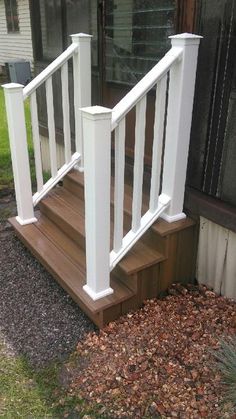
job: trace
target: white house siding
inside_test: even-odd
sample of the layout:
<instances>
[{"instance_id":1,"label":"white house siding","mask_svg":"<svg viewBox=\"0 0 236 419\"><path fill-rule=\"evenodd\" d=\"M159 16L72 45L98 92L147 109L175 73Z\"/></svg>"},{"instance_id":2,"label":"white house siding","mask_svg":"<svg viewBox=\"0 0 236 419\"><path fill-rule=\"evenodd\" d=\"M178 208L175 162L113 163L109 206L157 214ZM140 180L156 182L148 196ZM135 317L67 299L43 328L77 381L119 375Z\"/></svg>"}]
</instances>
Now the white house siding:
<instances>
[{"instance_id":1,"label":"white house siding","mask_svg":"<svg viewBox=\"0 0 236 419\"><path fill-rule=\"evenodd\" d=\"M18 0L19 31L20 32L14 33L8 33L7 28L5 12L5 7L4 0L0 0L0 66L3 66L5 62L9 60L16 59L25 59L30 61L32 68L33 60L33 54L32 39L30 17L29 0Z\"/></svg>"},{"instance_id":2,"label":"white house siding","mask_svg":"<svg viewBox=\"0 0 236 419\"><path fill-rule=\"evenodd\" d=\"M200 230L199 239L198 256L197 271L196 275L199 282L204 284L214 289L214 291L227 297L236 299L236 233L235 233L212 222L200 216Z\"/></svg>"}]
</instances>

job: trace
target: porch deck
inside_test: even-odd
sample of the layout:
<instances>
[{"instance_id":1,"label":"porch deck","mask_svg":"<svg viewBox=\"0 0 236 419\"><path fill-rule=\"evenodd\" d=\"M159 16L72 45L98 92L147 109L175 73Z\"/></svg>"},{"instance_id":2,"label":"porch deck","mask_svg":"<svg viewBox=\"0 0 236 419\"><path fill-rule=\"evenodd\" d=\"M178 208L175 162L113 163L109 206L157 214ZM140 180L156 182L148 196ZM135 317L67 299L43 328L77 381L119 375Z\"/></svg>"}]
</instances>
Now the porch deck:
<instances>
[{"instance_id":1,"label":"porch deck","mask_svg":"<svg viewBox=\"0 0 236 419\"><path fill-rule=\"evenodd\" d=\"M194 221L188 218L170 224L163 220L159 219L119 263L111 275L111 283L114 293L94 302L83 289L86 282L85 235L85 224L83 190L83 176L77 171L73 169L65 178L62 186L55 187L39 204L39 209L35 214L38 221L33 224L22 226L13 217L10 221L20 239L78 304L81 308L98 327L102 327L107 323L132 309L140 307L145 299L156 297L161 292L166 290L170 283L176 281L191 281L194 277L194 267L196 232L196 225ZM130 225L131 217L132 189L126 184L125 191L124 210L125 215L124 229ZM113 212L113 202L111 202L111 215Z\"/></svg>"}]
</instances>

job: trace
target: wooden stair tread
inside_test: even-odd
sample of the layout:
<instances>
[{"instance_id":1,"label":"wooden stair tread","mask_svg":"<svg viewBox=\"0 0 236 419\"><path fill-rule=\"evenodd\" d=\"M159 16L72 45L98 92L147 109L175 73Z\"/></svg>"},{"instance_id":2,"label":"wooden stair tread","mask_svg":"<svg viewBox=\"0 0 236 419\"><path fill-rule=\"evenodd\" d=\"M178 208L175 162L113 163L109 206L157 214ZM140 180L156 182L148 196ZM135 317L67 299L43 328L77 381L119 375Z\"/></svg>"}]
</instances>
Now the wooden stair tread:
<instances>
[{"instance_id":1,"label":"wooden stair tread","mask_svg":"<svg viewBox=\"0 0 236 419\"><path fill-rule=\"evenodd\" d=\"M44 206L50 207L50 211L55 212L60 218L65 220L72 227L74 231L78 231L85 238L84 217L84 203L63 187L57 187L42 201ZM120 268L128 275L139 271L164 259L163 255L149 245L139 240L133 248L129 252L119 263ZM111 221L111 233L113 230L113 224Z\"/></svg>"},{"instance_id":2,"label":"wooden stair tread","mask_svg":"<svg viewBox=\"0 0 236 419\"><path fill-rule=\"evenodd\" d=\"M152 225L151 229L162 237L172 234L184 229L191 227L195 225L195 221L188 217L186 218L172 223L168 223L168 222L160 218ZM124 212L131 216L132 214L132 186L125 184L124 201ZM84 178L83 173L77 171L77 170L73 170L67 174L68 179L69 179L76 183L82 187L84 186ZM143 198L142 211L145 212L148 208L148 196L143 192ZM114 204L114 185L113 187L114 182L114 178L112 178L111 195L111 200Z\"/></svg>"},{"instance_id":3,"label":"wooden stair tread","mask_svg":"<svg viewBox=\"0 0 236 419\"><path fill-rule=\"evenodd\" d=\"M170 234L172 234L190 227L194 226L196 223L192 218L187 217L176 222L170 223L160 218L152 225L152 230L159 234L160 236L164 237Z\"/></svg>"},{"instance_id":4,"label":"wooden stair tread","mask_svg":"<svg viewBox=\"0 0 236 419\"><path fill-rule=\"evenodd\" d=\"M61 234L60 230L53 238L52 229L48 228L51 232L50 237L45 235L42 231L42 224L46 228L47 220L45 216L41 220L33 224L22 226L13 217L9 221L22 241L60 284L71 296L88 315L97 313L122 302L134 296L134 292L125 285L114 278L111 278L111 283L114 293L108 296L95 301L92 300L83 289L85 282L85 270L82 265L75 264L64 250L59 249L57 239ZM68 238L67 243L67 250L74 249L74 242ZM78 254L83 251L77 244ZM69 239L72 243L69 246Z\"/></svg>"},{"instance_id":5,"label":"wooden stair tread","mask_svg":"<svg viewBox=\"0 0 236 419\"><path fill-rule=\"evenodd\" d=\"M76 213L79 213L84 219L85 215L85 206L84 201L77 197L72 193L65 188L63 187L58 187L53 190L53 196L55 196L62 200L65 204L66 205L73 209Z\"/></svg>"},{"instance_id":6,"label":"wooden stair tread","mask_svg":"<svg viewBox=\"0 0 236 419\"><path fill-rule=\"evenodd\" d=\"M159 252L153 247L139 240L135 245L123 259L118 264L122 271L129 275L144 269L162 261L165 260L165 256Z\"/></svg>"},{"instance_id":7,"label":"wooden stair tread","mask_svg":"<svg viewBox=\"0 0 236 419\"><path fill-rule=\"evenodd\" d=\"M79 231L79 233L85 238L84 217L84 203L80 198L76 197L69 191L63 187L58 187L53 190L43 202L43 204L49 207L52 212L56 211L56 214L62 219L64 219L72 226L73 230ZM165 259L164 256L150 245L139 240L124 258L119 262L119 266L125 274L129 275L144 269L157 263ZM73 171L68 174L77 179L82 179L81 172ZM113 230L113 223L111 220L111 233ZM111 241L112 243L112 236Z\"/></svg>"},{"instance_id":8,"label":"wooden stair tread","mask_svg":"<svg viewBox=\"0 0 236 419\"><path fill-rule=\"evenodd\" d=\"M85 253L84 249L80 247L77 243L69 238L67 234L66 234L60 229L49 219L45 216L39 211L35 214L38 221L36 225L39 230L51 241L52 241L59 250L63 251L67 256L82 272L86 273L86 262Z\"/></svg>"},{"instance_id":9,"label":"wooden stair tread","mask_svg":"<svg viewBox=\"0 0 236 419\"><path fill-rule=\"evenodd\" d=\"M124 188L124 211L127 215L131 215L132 213L132 198L133 188L129 185L125 183ZM77 184L83 188L84 186L84 174L76 170L72 170L65 176L69 179ZM148 210L148 199L147 195L143 193L143 198L142 211L143 213ZM111 177L111 203L114 204L114 177Z\"/></svg>"},{"instance_id":10,"label":"wooden stair tread","mask_svg":"<svg viewBox=\"0 0 236 419\"><path fill-rule=\"evenodd\" d=\"M75 233L78 232L84 237L85 235L84 212L84 203L78 198L74 197L71 193L60 187L50 192L39 204L40 210L44 213L50 218L50 214L53 217L57 217L61 220L69 225Z\"/></svg>"}]
</instances>

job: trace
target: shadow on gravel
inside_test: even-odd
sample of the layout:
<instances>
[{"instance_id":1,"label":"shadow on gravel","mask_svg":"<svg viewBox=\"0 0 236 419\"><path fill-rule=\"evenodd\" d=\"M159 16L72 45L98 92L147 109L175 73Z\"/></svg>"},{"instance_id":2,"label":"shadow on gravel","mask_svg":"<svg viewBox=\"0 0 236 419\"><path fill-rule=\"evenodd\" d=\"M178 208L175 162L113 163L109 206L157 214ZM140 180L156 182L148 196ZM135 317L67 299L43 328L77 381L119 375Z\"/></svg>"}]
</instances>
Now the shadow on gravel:
<instances>
[{"instance_id":1,"label":"shadow on gravel","mask_svg":"<svg viewBox=\"0 0 236 419\"><path fill-rule=\"evenodd\" d=\"M0 222L0 330L16 354L25 355L33 367L43 367L55 360L61 361L75 349L77 342L81 340L87 332L96 329L93 324L65 292L24 247L15 236L13 231L7 222Z\"/></svg>"}]
</instances>

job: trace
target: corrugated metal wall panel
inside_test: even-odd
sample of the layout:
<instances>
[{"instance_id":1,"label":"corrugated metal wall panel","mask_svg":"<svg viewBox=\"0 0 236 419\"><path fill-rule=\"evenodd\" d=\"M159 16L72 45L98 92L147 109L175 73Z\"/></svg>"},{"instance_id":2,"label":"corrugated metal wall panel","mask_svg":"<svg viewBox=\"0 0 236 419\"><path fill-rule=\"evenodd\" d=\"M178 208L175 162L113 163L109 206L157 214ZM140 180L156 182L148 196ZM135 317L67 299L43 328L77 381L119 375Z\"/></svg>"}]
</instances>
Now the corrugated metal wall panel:
<instances>
[{"instance_id":1,"label":"corrugated metal wall panel","mask_svg":"<svg viewBox=\"0 0 236 419\"><path fill-rule=\"evenodd\" d=\"M236 234L231 231L216 224L200 216L200 227L198 251L198 259L196 276L199 282L204 284L214 289L214 291L227 297L236 299Z\"/></svg>"}]
</instances>

